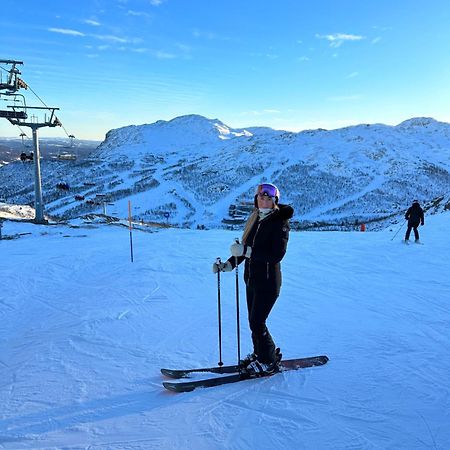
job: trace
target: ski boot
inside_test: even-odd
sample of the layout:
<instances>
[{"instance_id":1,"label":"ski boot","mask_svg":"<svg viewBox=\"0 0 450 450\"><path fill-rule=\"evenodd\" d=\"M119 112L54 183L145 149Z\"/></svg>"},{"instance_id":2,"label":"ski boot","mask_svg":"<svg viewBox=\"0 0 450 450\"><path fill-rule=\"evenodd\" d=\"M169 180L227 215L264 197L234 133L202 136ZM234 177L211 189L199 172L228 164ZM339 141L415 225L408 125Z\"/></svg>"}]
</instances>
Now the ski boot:
<instances>
[{"instance_id":1,"label":"ski boot","mask_svg":"<svg viewBox=\"0 0 450 450\"><path fill-rule=\"evenodd\" d=\"M264 363L260 362L257 358L251 362L245 367L245 371L252 377L259 377L268 376L276 373L280 371L280 363L282 356L279 347L275 351L275 361L268 363Z\"/></svg>"},{"instance_id":2,"label":"ski boot","mask_svg":"<svg viewBox=\"0 0 450 450\"><path fill-rule=\"evenodd\" d=\"M238 365L242 368L246 368L248 365L257 360L257 356L255 352L253 352L248 354L245 358L240 360ZM281 361L282 355L280 351L280 348L276 348L275 353L276 362L277 362Z\"/></svg>"},{"instance_id":3,"label":"ski boot","mask_svg":"<svg viewBox=\"0 0 450 450\"><path fill-rule=\"evenodd\" d=\"M250 364L257 359L257 355L253 352L251 353L249 353L245 358L240 360L239 363L240 368L245 368Z\"/></svg>"},{"instance_id":4,"label":"ski boot","mask_svg":"<svg viewBox=\"0 0 450 450\"><path fill-rule=\"evenodd\" d=\"M276 373L280 371L280 367L279 366L278 361L273 362L269 363L263 363L256 360L248 365L245 369L245 372L251 377L262 377L271 375Z\"/></svg>"}]
</instances>

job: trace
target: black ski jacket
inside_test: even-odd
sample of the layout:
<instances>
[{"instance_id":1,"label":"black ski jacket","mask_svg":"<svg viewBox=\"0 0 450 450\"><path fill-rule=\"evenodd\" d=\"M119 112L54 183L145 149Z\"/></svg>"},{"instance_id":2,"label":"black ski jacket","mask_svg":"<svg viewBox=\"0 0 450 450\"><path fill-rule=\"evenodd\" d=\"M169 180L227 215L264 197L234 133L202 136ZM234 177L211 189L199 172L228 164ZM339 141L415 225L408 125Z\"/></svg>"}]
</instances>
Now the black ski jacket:
<instances>
[{"instance_id":1,"label":"black ski jacket","mask_svg":"<svg viewBox=\"0 0 450 450\"><path fill-rule=\"evenodd\" d=\"M407 211L405 215L405 219L408 220L408 225L415 227L419 226L420 222L423 226L424 224L424 214L423 210L418 203L413 203L413 204Z\"/></svg>"},{"instance_id":2,"label":"black ski jacket","mask_svg":"<svg viewBox=\"0 0 450 450\"><path fill-rule=\"evenodd\" d=\"M278 295L281 285L281 267L280 263L286 252L289 236L290 227L289 220L293 215L294 210L291 206L280 204L278 209L264 219L255 223L248 236L246 244L252 248L251 257L247 258L242 257L238 258L238 265L245 259L245 266L244 277L245 283L259 290L260 289ZM235 258L231 257L229 260L233 267L235 267Z\"/></svg>"}]
</instances>

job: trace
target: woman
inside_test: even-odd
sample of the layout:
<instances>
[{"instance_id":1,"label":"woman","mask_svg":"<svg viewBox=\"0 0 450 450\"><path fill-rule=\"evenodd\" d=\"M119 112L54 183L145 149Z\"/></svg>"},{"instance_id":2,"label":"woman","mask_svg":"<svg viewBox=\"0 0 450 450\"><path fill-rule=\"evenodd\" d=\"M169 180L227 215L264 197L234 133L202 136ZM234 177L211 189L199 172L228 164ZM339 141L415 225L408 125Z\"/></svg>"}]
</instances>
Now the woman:
<instances>
[{"instance_id":1,"label":"woman","mask_svg":"<svg viewBox=\"0 0 450 450\"><path fill-rule=\"evenodd\" d=\"M256 375L262 375L278 371L278 365L281 355L277 353L275 345L266 325L266 321L279 295L281 284L281 272L280 263L286 252L290 229L289 220L293 215L293 208L287 205L279 204L280 192L275 185L266 183L258 185L254 199L255 208L247 221L242 238L242 243L234 243L230 248L232 256L224 263L213 264L213 272L223 271L228 272L233 270L236 264L245 261L244 279L246 284L246 293L249 325L252 333L253 353L249 354L242 362L247 371Z\"/></svg>"}]
</instances>

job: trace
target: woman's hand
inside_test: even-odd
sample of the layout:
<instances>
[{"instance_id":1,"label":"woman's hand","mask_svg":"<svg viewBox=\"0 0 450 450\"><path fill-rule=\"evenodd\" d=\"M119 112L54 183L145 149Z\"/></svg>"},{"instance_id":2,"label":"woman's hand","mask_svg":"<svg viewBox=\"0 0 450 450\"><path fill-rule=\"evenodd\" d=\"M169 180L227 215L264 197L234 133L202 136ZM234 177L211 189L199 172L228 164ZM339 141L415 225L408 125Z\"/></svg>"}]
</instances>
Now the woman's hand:
<instances>
[{"instance_id":1,"label":"woman's hand","mask_svg":"<svg viewBox=\"0 0 450 450\"><path fill-rule=\"evenodd\" d=\"M232 256L236 257L240 257L243 256L247 258L250 258L252 250L253 249L249 246L244 245L240 243L235 243L231 245L230 249Z\"/></svg>"},{"instance_id":2,"label":"woman's hand","mask_svg":"<svg viewBox=\"0 0 450 450\"><path fill-rule=\"evenodd\" d=\"M219 264L217 261L213 263L212 269L213 273L218 273L219 271L224 272L229 272L233 270L231 263L228 261L224 262L226 263L219 262Z\"/></svg>"}]
</instances>

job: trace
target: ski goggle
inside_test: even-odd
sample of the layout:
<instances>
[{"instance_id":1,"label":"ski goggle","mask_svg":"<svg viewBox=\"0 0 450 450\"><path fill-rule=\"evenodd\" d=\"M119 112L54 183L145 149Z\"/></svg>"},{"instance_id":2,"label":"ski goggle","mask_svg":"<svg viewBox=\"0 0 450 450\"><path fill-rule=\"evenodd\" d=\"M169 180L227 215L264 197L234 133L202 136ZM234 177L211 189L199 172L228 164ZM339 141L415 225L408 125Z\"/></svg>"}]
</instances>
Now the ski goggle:
<instances>
[{"instance_id":1,"label":"ski goggle","mask_svg":"<svg viewBox=\"0 0 450 450\"><path fill-rule=\"evenodd\" d=\"M279 199L280 195L280 193L278 189L275 185L267 183L263 183L263 184L258 185L256 191L256 195L262 196L266 196Z\"/></svg>"}]
</instances>

